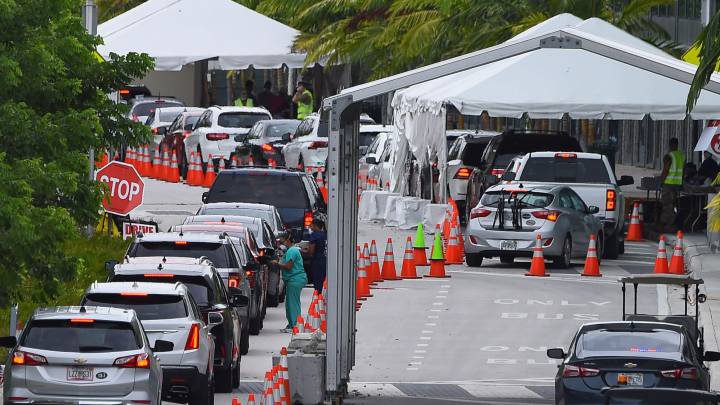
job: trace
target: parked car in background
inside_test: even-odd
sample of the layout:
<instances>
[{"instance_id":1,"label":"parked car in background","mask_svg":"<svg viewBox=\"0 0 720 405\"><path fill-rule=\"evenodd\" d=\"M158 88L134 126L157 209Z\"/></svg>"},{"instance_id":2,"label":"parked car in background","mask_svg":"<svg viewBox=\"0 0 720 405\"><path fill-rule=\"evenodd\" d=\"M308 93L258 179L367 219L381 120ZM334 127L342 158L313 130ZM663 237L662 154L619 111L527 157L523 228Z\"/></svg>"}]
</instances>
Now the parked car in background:
<instances>
[{"instance_id":1,"label":"parked car in background","mask_svg":"<svg viewBox=\"0 0 720 405\"><path fill-rule=\"evenodd\" d=\"M592 153L568 152L535 152L524 155L519 159L517 172L513 174L504 174L502 179L517 184L521 184L525 187L533 187L540 184L567 185L582 198L585 203L599 208L599 212L594 215L602 222L604 229L604 252L606 258L616 259L620 253L624 253L624 224L625 200L620 186L633 184L633 177L624 175L620 180L616 179L613 171L606 157L600 154Z\"/></svg>"},{"instance_id":2,"label":"parked car in background","mask_svg":"<svg viewBox=\"0 0 720 405\"><path fill-rule=\"evenodd\" d=\"M239 386L240 371L242 322L237 313L236 308L248 306L248 299L237 289L226 289L217 271L210 261L203 259L174 258L159 256L132 260L128 263L116 264L108 281L113 282L131 282L182 283L186 285L207 323L213 313L221 314L223 321L212 329L215 340L214 365L214 378L217 392L231 392L233 388Z\"/></svg>"},{"instance_id":3,"label":"parked car in background","mask_svg":"<svg viewBox=\"0 0 720 405\"><path fill-rule=\"evenodd\" d=\"M222 315L210 312L207 326L186 285L179 283L172 284L137 282L95 283L87 289L81 302L82 306L102 306L135 310L152 347L158 339L172 342L174 346L172 351L157 353L163 374L162 398L169 401L193 404L211 404L214 393L213 369L215 344L211 332L212 328L223 323Z\"/></svg>"},{"instance_id":4,"label":"parked car in background","mask_svg":"<svg viewBox=\"0 0 720 405\"><path fill-rule=\"evenodd\" d=\"M273 117L265 108L257 107L212 106L205 110L198 120L189 136L184 139L186 158L189 162L191 152L199 153L203 163L207 163L212 158L214 164L218 164L220 159L224 159L227 166L235 153L237 146L245 142L253 125L260 120L269 120Z\"/></svg>"},{"instance_id":5,"label":"parked car in background","mask_svg":"<svg viewBox=\"0 0 720 405\"><path fill-rule=\"evenodd\" d=\"M282 154L282 150L288 142L290 137L296 132L301 121L290 119L259 120L251 129L246 141L237 147L237 154L241 157L252 156L254 165L269 165L272 161L274 166L284 166L284 160Z\"/></svg>"},{"instance_id":6,"label":"parked car in background","mask_svg":"<svg viewBox=\"0 0 720 405\"><path fill-rule=\"evenodd\" d=\"M366 113L361 113L359 119L360 126L361 125L371 125L376 124L376 121Z\"/></svg>"},{"instance_id":7,"label":"parked car in background","mask_svg":"<svg viewBox=\"0 0 720 405\"><path fill-rule=\"evenodd\" d=\"M377 167L390 160L392 153L391 149L394 143L394 138L398 135L392 126L390 131L377 133L373 136L373 140L366 150L364 155L360 158L358 175L361 183L371 178L375 179L384 189L386 184L390 180L391 167L387 167L390 169L385 176L383 171Z\"/></svg>"},{"instance_id":8,"label":"parked car in background","mask_svg":"<svg viewBox=\"0 0 720 405\"><path fill-rule=\"evenodd\" d=\"M291 233L296 241L300 241L315 216L326 217L327 207L312 176L300 171L283 169L245 167L245 168L225 170L219 173L213 185L208 192L203 193L203 203L230 202L259 203L271 205L277 208L283 222Z\"/></svg>"},{"instance_id":9,"label":"parked car in background","mask_svg":"<svg viewBox=\"0 0 720 405\"><path fill-rule=\"evenodd\" d=\"M245 216L249 217L260 218L267 222L272 231L275 233L286 230L286 227L277 208L272 205L257 203L221 202L215 203L206 203L201 206L195 216L223 216L227 215L232 216ZM189 219L195 218L191 216Z\"/></svg>"},{"instance_id":10,"label":"parked car in background","mask_svg":"<svg viewBox=\"0 0 720 405\"><path fill-rule=\"evenodd\" d=\"M324 167L326 163L327 157L328 140L327 133L320 133L319 129L320 123L320 116L317 114L311 114L302 121L297 128L296 132L292 135L283 149L282 152L286 167L295 169L295 168L303 170L306 167Z\"/></svg>"},{"instance_id":11,"label":"parked car in background","mask_svg":"<svg viewBox=\"0 0 720 405\"><path fill-rule=\"evenodd\" d=\"M602 390L607 387L688 389L706 391L710 390L710 374L703 362L720 360L720 352L699 352L684 326L663 322L620 321L583 324L573 338L567 353L561 347L546 350L549 358L562 360L555 379L555 404L606 404ZM653 400L620 403L660 403ZM668 402L673 403L696 403L692 402Z\"/></svg>"},{"instance_id":12,"label":"parked car in background","mask_svg":"<svg viewBox=\"0 0 720 405\"><path fill-rule=\"evenodd\" d=\"M3 390L4 403L67 404L94 403L141 404L160 405L163 374L155 354L174 350L173 344L165 340L156 340L152 348L136 312L124 309L105 307L55 307L35 310L19 338L11 337L0 338L0 345L11 349L6 363Z\"/></svg>"},{"instance_id":13,"label":"parked car in background","mask_svg":"<svg viewBox=\"0 0 720 405\"><path fill-rule=\"evenodd\" d=\"M494 137L485 149L479 167L472 172L467 184L466 201L466 214L469 218L469 212L479 201L482 195L488 187L498 183L506 167L513 158L527 153L551 150L573 152L583 152L579 142L564 132L556 131L524 130L518 130L512 129Z\"/></svg>"},{"instance_id":14,"label":"parked car in background","mask_svg":"<svg viewBox=\"0 0 720 405\"><path fill-rule=\"evenodd\" d=\"M186 177L189 161L188 163L184 141L190 134L194 125L198 120L200 116L205 110L204 108L192 107L187 107L170 123L165 131L159 147L161 152L163 148L166 148L176 155L181 176Z\"/></svg>"},{"instance_id":15,"label":"parked car in background","mask_svg":"<svg viewBox=\"0 0 720 405\"><path fill-rule=\"evenodd\" d=\"M536 235L540 234L545 257L554 261L555 265L561 268L569 268L572 258L585 258L591 235L596 235L598 256L602 257L604 235L602 224L594 215L600 210L594 206L588 207L583 201L570 187L557 185L539 185L519 188L517 184L493 186L484 193L479 204L471 210L466 230L465 247L466 262L469 266L480 267L484 258L499 257L503 263L512 263L516 257L531 257L536 243Z\"/></svg>"},{"instance_id":16,"label":"parked car in background","mask_svg":"<svg viewBox=\"0 0 720 405\"><path fill-rule=\"evenodd\" d=\"M142 123L145 123L148 117L158 108L181 107L185 107L185 104L181 101L171 97L159 97L151 96L147 97L144 96L135 98L130 101L130 109L127 116L134 121Z\"/></svg>"},{"instance_id":17,"label":"parked car in background","mask_svg":"<svg viewBox=\"0 0 720 405\"><path fill-rule=\"evenodd\" d=\"M391 125L367 124L365 125L361 124L359 130L358 139L358 143L359 151L360 155L364 155L379 133L391 132L395 130L395 126Z\"/></svg>"},{"instance_id":18,"label":"parked car in background","mask_svg":"<svg viewBox=\"0 0 720 405\"><path fill-rule=\"evenodd\" d=\"M500 134L499 132L477 130L473 132L467 132L457 137L448 150L447 165L448 194L457 204L460 215L460 219L464 224L466 217L466 204L467 183L473 170L480 166L485 148L490 142L492 138Z\"/></svg>"}]
</instances>

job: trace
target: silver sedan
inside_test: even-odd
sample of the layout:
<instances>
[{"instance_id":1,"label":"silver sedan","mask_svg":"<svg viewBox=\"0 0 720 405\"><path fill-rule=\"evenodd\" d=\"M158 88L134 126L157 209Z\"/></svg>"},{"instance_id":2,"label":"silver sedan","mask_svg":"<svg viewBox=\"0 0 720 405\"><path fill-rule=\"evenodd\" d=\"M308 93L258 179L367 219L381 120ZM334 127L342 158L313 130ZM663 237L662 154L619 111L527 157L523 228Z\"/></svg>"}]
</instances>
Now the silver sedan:
<instances>
[{"instance_id":1,"label":"silver sedan","mask_svg":"<svg viewBox=\"0 0 720 405\"><path fill-rule=\"evenodd\" d=\"M594 215L599 209L593 206L588 207L570 187L549 185L524 188L520 185L497 185L488 189L476 207L471 210L470 217L466 231L465 248L467 264L474 267L481 266L483 258L499 257L503 263L512 263L515 257L531 257L536 243L536 235L540 235L545 259L552 259L559 268L569 268L572 258L585 258L591 235L596 235L598 256L602 258L602 225Z\"/></svg>"}]
</instances>

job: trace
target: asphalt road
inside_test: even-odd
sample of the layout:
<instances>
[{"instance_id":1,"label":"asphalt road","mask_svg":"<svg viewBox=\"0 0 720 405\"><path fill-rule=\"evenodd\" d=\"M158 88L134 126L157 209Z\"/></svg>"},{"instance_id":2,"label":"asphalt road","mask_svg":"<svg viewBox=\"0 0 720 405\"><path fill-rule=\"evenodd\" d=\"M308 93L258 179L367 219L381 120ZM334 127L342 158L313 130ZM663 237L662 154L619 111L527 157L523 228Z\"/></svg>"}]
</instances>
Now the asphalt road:
<instances>
[{"instance_id":1,"label":"asphalt road","mask_svg":"<svg viewBox=\"0 0 720 405\"><path fill-rule=\"evenodd\" d=\"M625 275L651 272L655 254L654 243L627 243L627 253L618 260L604 260L601 265L602 278L581 277L582 263L577 263L571 269L559 270L548 264L549 278L524 277L530 261L502 264L496 260L485 261L480 269L457 265L446 267L451 278L408 280L381 283L373 291L374 296L364 303L358 314L356 352L356 365L351 375L349 404L497 403L551 403L553 399L553 379L558 365L545 356L545 349L553 347L566 347L579 325L588 322L620 319L622 295L617 278ZM250 353L242 358L242 385L234 394L245 404L248 392L261 391L264 372L271 367L271 356L289 342L289 336L278 331L285 325L284 308L269 308L264 331L250 339ZM199 207L202 189L147 180L146 203L140 210L160 221L162 230L180 222ZM387 237L393 237L396 267L400 268L405 237L411 233L362 222L357 240L361 243L376 239L381 260ZM666 297L654 288L641 288L640 306L650 312L667 307ZM216 404L231 404L232 394L217 394ZM306 287L303 296L303 311L307 310L311 289Z\"/></svg>"}]
</instances>

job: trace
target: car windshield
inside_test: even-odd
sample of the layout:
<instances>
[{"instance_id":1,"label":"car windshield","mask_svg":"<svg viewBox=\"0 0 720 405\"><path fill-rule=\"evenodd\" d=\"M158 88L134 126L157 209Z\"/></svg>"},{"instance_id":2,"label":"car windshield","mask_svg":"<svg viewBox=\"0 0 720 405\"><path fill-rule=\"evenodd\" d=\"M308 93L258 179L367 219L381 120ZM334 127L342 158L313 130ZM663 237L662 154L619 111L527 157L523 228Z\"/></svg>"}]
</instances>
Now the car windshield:
<instances>
[{"instance_id":1,"label":"car windshield","mask_svg":"<svg viewBox=\"0 0 720 405\"><path fill-rule=\"evenodd\" d=\"M237 112L230 113L223 113L218 116L218 124L220 127L235 128L250 128L257 122L261 120L266 120L270 118L267 114L259 113Z\"/></svg>"},{"instance_id":2,"label":"car windshield","mask_svg":"<svg viewBox=\"0 0 720 405\"><path fill-rule=\"evenodd\" d=\"M198 306L206 308L214 305L216 298L211 286L210 287L203 276L184 276L162 277L146 277L144 274L130 275L119 274L112 277L111 282L154 282L171 283L180 282L184 284L190 292L190 294Z\"/></svg>"},{"instance_id":3,"label":"car windshield","mask_svg":"<svg viewBox=\"0 0 720 405\"><path fill-rule=\"evenodd\" d=\"M358 146L370 146L380 132L361 132L358 136Z\"/></svg>"},{"instance_id":4,"label":"car windshield","mask_svg":"<svg viewBox=\"0 0 720 405\"><path fill-rule=\"evenodd\" d=\"M275 138L279 138L286 134L294 134L300 122L299 121L295 122L287 122L272 124L266 124L266 131L264 135L267 137Z\"/></svg>"},{"instance_id":5,"label":"car windshield","mask_svg":"<svg viewBox=\"0 0 720 405\"><path fill-rule=\"evenodd\" d=\"M564 135L536 134L520 134L504 137L498 147L495 162L493 162L493 168L505 168L513 157L533 152L548 151L548 150L555 151L582 152L577 139Z\"/></svg>"},{"instance_id":6,"label":"car windshield","mask_svg":"<svg viewBox=\"0 0 720 405\"><path fill-rule=\"evenodd\" d=\"M663 329L641 329L635 331L606 329L589 330L581 335L576 346L576 354L577 358L601 357L647 357L680 359L682 351L682 336L679 332Z\"/></svg>"},{"instance_id":7,"label":"car windshield","mask_svg":"<svg viewBox=\"0 0 720 405\"><path fill-rule=\"evenodd\" d=\"M186 257L195 258L206 257L214 264L216 268L228 268L237 266L232 266L228 257L225 245L221 243L195 242L178 243L172 242L140 242L133 245L129 253L129 257Z\"/></svg>"},{"instance_id":8,"label":"car windshield","mask_svg":"<svg viewBox=\"0 0 720 405\"><path fill-rule=\"evenodd\" d=\"M122 293L108 294L88 294L83 302L83 305L90 306L105 306L135 310L140 320L152 320L182 318L186 317L188 313L182 296L176 295L162 295L152 294L146 295L135 293L126 294Z\"/></svg>"},{"instance_id":9,"label":"car windshield","mask_svg":"<svg viewBox=\"0 0 720 405\"><path fill-rule=\"evenodd\" d=\"M135 333L130 323L124 322L96 320L81 322L73 322L70 318L60 320L35 320L31 321L23 334L21 346L42 350L62 352L87 353L116 352L136 350L142 347L141 341ZM83 318L79 314L78 318Z\"/></svg>"},{"instance_id":10,"label":"car windshield","mask_svg":"<svg viewBox=\"0 0 720 405\"><path fill-rule=\"evenodd\" d=\"M166 112L161 110L160 117L160 122L170 122L174 121L176 117L181 113L177 111Z\"/></svg>"},{"instance_id":11,"label":"car windshield","mask_svg":"<svg viewBox=\"0 0 720 405\"><path fill-rule=\"evenodd\" d=\"M269 175L258 171L258 173L247 173L223 175L218 176L209 193L206 202L233 202L256 203L271 205L277 208L306 208L308 204L305 190L301 177L287 175Z\"/></svg>"},{"instance_id":12,"label":"car windshield","mask_svg":"<svg viewBox=\"0 0 720 405\"><path fill-rule=\"evenodd\" d=\"M534 192L515 192L505 191L502 193L505 200L505 204L509 204L514 203L515 197L521 203L533 207L543 208L551 204L553 200L553 194ZM490 191L485 193L481 199L481 205L486 206L497 206L500 200L501 192L499 191Z\"/></svg>"},{"instance_id":13,"label":"car windshield","mask_svg":"<svg viewBox=\"0 0 720 405\"><path fill-rule=\"evenodd\" d=\"M479 167L482 161L482 156L486 146L489 142L489 139L488 142L471 142L467 143L463 151L462 161L463 165L471 166L475 167Z\"/></svg>"},{"instance_id":14,"label":"car windshield","mask_svg":"<svg viewBox=\"0 0 720 405\"><path fill-rule=\"evenodd\" d=\"M270 222L273 215L272 211L238 207L239 208L201 207L197 215L217 215L221 216L223 215L242 216L265 219L265 221Z\"/></svg>"},{"instance_id":15,"label":"car windshield","mask_svg":"<svg viewBox=\"0 0 720 405\"><path fill-rule=\"evenodd\" d=\"M515 180L560 183L582 183L609 184L610 180L608 171L602 159L559 158L551 157L530 157L527 161L519 177Z\"/></svg>"},{"instance_id":16,"label":"car windshield","mask_svg":"<svg viewBox=\"0 0 720 405\"><path fill-rule=\"evenodd\" d=\"M151 102L140 103L134 106L132 110L132 114L140 117L144 116L148 116L152 114L155 110L159 108L176 107L181 107L185 106L182 103L174 101L155 101ZM168 120L172 122L172 119Z\"/></svg>"}]
</instances>

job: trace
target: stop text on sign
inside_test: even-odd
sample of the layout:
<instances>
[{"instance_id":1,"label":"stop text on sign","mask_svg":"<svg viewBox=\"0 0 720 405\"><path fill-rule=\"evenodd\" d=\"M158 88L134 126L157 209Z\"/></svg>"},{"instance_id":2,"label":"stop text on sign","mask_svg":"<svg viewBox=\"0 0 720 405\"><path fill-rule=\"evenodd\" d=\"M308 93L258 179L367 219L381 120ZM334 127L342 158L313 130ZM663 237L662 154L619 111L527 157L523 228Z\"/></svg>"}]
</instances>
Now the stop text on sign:
<instances>
[{"instance_id":1,"label":"stop text on sign","mask_svg":"<svg viewBox=\"0 0 720 405\"><path fill-rule=\"evenodd\" d=\"M113 177L109 177L108 175L104 175L99 178L99 181L109 184L110 194L111 198L116 196L123 200L131 200L140 193L140 184L136 183L132 183L126 180Z\"/></svg>"},{"instance_id":2,"label":"stop text on sign","mask_svg":"<svg viewBox=\"0 0 720 405\"><path fill-rule=\"evenodd\" d=\"M102 203L106 211L115 214L124 216L142 204L144 189L144 182L133 166L121 162L113 161L108 164L97 171L95 178L98 181L104 183L107 187L107 192Z\"/></svg>"}]
</instances>

